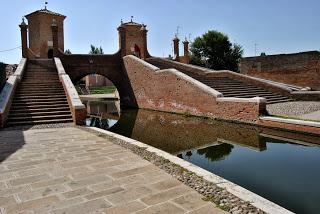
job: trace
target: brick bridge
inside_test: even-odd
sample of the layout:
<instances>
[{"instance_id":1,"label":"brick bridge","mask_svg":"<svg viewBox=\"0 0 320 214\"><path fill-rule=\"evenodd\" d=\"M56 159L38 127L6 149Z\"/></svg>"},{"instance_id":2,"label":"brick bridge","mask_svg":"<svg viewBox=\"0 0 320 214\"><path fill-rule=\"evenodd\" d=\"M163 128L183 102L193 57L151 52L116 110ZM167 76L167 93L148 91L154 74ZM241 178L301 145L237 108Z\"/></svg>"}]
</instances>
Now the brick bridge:
<instances>
[{"instance_id":1,"label":"brick bridge","mask_svg":"<svg viewBox=\"0 0 320 214\"><path fill-rule=\"evenodd\" d=\"M64 54L64 22L65 16L46 9L42 9L27 15L28 24L23 20L20 26L22 41L22 59L16 72L10 77L1 93L0 108L1 126L61 122L74 122L78 124L83 124L86 116L86 110L79 97L73 83L90 74L100 74L112 81L119 91L122 106L141 108L216 118L254 123L259 123L260 115L266 113L266 104L280 102L291 101L295 99L319 99L319 95L303 91L298 87L252 77L228 71L216 71L188 64L189 56L188 41L184 41L184 56L179 56L179 38L174 38L174 60L153 57L149 54L147 46L147 31L146 26L132 21L123 23L118 27L119 35L119 52L109 55Z\"/></svg>"}]
</instances>

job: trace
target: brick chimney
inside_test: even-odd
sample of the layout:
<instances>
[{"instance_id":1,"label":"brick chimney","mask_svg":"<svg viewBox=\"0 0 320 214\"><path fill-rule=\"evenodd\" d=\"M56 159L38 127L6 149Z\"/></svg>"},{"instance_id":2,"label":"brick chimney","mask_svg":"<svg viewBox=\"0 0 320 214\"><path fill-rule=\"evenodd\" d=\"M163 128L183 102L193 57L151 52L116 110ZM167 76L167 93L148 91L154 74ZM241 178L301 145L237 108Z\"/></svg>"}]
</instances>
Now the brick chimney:
<instances>
[{"instance_id":1,"label":"brick chimney","mask_svg":"<svg viewBox=\"0 0 320 214\"><path fill-rule=\"evenodd\" d=\"M186 62L183 62L188 64L189 62L189 42L186 37L184 42L183 40L184 50L184 61Z\"/></svg>"},{"instance_id":2,"label":"brick chimney","mask_svg":"<svg viewBox=\"0 0 320 214\"><path fill-rule=\"evenodd\" d=\"M180 41L178 37L177 38L177 34L173 40L174 50L174 59L175 61L179 61L180 60L179 53L179 41Z\"/></svg>"}]
</instances>

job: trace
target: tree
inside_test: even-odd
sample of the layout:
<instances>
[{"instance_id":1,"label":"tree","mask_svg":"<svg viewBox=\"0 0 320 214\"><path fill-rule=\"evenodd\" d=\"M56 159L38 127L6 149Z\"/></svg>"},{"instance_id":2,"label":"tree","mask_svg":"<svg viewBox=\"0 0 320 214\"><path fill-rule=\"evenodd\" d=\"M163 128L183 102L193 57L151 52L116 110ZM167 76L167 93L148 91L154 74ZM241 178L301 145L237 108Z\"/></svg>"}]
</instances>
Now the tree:
<instances>
[{"instance_id":1,"label":"tree","mask_svg":"<svg viewBox=\"0 0 320 214\"><path fill-rule=\"evenodd\" d=\"M67 51L66 49L64 53L67 54L72 54L70 50L71 49L67 49Z\"/></svg>"},{"instance_id":2,"label":"tree","mask_svg":"<svg viewBox=\"0 0 320 214\"><path fill-rule=\"evenodd\" d=\"M89 54L104 54L103 50L101 46L99 48L94 46L95 45L91 45L90 47L90 51Z\"/></svg>"},{"instance_id":3,"label":"tree","mask_svg":"<svg viewBox=\"0 0 320 214\"><path fill-rule=\"evenodd\" d=\"M237 44L232 44L229 40L228 36L218 31L211 30L206 33L200 37L195 38L194 42L191 44L190 53L191 51L190 58L190 63L192 64L201 66L217 70L230 70L238 72L238 65L243 54L243 50L241 46Z\"/></svg>"}]
</instances>

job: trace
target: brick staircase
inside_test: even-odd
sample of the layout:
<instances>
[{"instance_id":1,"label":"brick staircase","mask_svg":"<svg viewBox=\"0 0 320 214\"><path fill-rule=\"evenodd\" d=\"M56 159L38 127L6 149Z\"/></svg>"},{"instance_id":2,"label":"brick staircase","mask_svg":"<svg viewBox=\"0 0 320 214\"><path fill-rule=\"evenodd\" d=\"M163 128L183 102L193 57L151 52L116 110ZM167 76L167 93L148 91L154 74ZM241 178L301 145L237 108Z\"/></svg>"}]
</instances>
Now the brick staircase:
<instances>
[{"instance_id":1,"label":"brick staircase","mask_svg":"<svg viewBox=\"0 0 320 214\"><path fill-rule=\"evenodd\" d=\"M18 87L12 103L7 122L7 126L44 124L51 123L56 123L73 122L71 113L63 87L59 79L53 60L28 60L26 71Z\"/></svg>"},{"instance_id":2,"label":"brick staircase","mask_svg":"<svg viewBox=\"0 0 320 214\"><path fill-rule=\"evenodd\" d=\"M182 69L178 69L178 70L199 81L220 92L226 97L250 98L257 97L263 97L267 99L267 104L271 104L276 103L293 101L293 99L277 93L269 91L265 88L260 87L247 83L237 80L232 79L228 77L207 77L188 71ZM171 67L161 63L149 62L150 63L161 69L167 69Z\"/></svg>"}]
</instances>

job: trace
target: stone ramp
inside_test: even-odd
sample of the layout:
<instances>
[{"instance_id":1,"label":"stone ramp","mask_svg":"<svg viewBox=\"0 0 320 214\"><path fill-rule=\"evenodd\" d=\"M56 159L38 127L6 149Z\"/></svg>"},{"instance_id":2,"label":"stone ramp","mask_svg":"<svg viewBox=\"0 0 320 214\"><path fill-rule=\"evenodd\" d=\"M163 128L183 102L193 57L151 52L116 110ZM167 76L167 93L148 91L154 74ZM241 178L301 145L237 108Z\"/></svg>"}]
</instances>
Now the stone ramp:
<instances>
[{"instance_id":1,"label":"stone ramp","mask_svg":"<svg viewBox=\"0 0 320 214\"><path fill-rule=\"evenodd\" d=\"M59 79L53 60L29 60L27 63L26 71L17 89L10 110L7 122L7 126L41 124L46 123L50 123L73 122L71 113L63 87Z\"/></svg>"},{"instance_id":2,"label":"stone ramp","mask_svg":"<svg viewBox=\"0 0 320 214\"><path fill-rule=\"evenodd\" d=\"M0 153L6 156L1 159L0 166L0 212L5 213L115 213L183 213L226 213L218 208L212 203L202 200L203 196L174 178L154 165L122 147L86 131L73 127L53 128L26 130L0 131L0 139L1 145L11 146L10 154Z\"/></svg>"},{"instance_id":3,"label":"stone ramp","mask_svg":"<svg viewBox=\"0 0 320 214\"><path fill-rule=\"evenodd\" d=\"M195 72L191 72L186 69L182 69L180 65L180 67L176 69L201 82L218 91L222 93L224 97L250 98L257 97L263 97L267 99L267 104L283 102L294 101L288 97L278 93L270 91L266 88L261 87L228 77L220 76L207 76L199 74ZM166 63L162 63L160 59L156 61L151 60L147 60L148 62L161 69L175 68L175 67Z\"/></svg>"}]
</instances>

